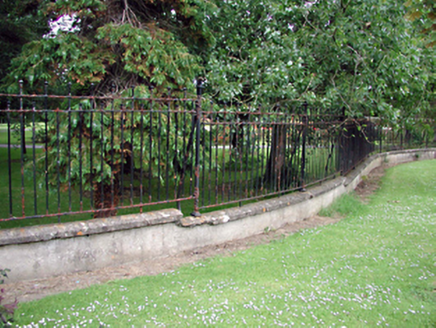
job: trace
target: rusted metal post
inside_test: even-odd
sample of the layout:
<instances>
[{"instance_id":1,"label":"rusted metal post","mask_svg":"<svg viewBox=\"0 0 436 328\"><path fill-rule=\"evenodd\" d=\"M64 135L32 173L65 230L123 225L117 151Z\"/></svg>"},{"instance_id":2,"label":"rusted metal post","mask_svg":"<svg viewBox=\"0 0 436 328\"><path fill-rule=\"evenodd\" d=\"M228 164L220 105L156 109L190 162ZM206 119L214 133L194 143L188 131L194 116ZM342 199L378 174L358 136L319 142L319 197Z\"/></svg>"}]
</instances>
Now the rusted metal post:
<instances>
[{"instance_id":1,"label":"rusted metal post","mask_svg":"<svg viewBox=\"0 0 436 328\"><path fill-rule=\"evenodd\" d=\"M300 187L300 191L304 192L305 190L306 192L305 185L305 179L306 159L306 136L308 120L307 114L308 116L307 103L304 103L303 108L304 106L304 113L302 119L303 128L302 139L302 151L301 166Z\"/></svg>"},{"instance_id":2,"label":"rusted metal post","mask_svg":"<svg viewBox=\"0 0 436 328\"><path fill-rule=\"evenodd\" d=\"M194 184L194 210L191 215L195 217L201 216L199 209L199 188L200 166L200 136L201 114L201 99L203 86L202 85L202 80L198 78L197 83L197 92L195 122L196 136L195 145L195 161Z\"/></svg>"},{"instance_id":3,"label":"rusted metal post","mask_svg":"<svg viewBox=\"0 0 436 328\"><path fill-rule=\"evenodd\" d=\"M20 116L19 114L20 120L21 145L21 197L22 215L24 218L25 214L25 198L24 169L26 149L25 138L25 117L23 105L23 97L22 99L23 91L23 80L19 80L19 99L20 105L19 103Z\"/></svg>"}]
</instances>

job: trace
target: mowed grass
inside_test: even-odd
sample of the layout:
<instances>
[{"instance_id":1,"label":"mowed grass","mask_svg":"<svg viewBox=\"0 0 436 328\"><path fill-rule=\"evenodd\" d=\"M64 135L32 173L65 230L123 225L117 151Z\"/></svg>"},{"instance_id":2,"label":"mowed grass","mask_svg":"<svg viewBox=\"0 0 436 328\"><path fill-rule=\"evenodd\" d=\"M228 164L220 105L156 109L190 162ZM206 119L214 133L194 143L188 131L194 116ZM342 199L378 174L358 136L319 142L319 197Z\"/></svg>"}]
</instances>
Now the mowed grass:
<instances>
[{"instance_id":1,"label":"mowed grass","mask_svg":"<svg viewBox=\"0 0 436 328\"><path fill-rule=\"evenodd\" d=\"M379 326L402 327L434 327L436 323L436 161L423 161L398 166L388 170L380 189L366 206L351 195L344 197L325 213L341 212L347 216L337 224L302 231L286 238L225 257L217 257L182 267L174 272L114 282L45 298L38 301L20 304L15 316L17 326L34 327L38 326L63 327L137 327L212 326L217 327L250 326L372 327Z\"/></svg>"},{"instance_id":2,"label":"mowed grass","mask_svg":"<svg viewBox=\"0 0 436 328\"><path fill-rule=\"evenodd\" d=\"M13 145L19 145L21 141L20 140L20 134L19 127L15 125L13 127L11 124L10 139L10 143ZM0 123L0 144L8 144L8 125L5 123ZM25 139L26 145L31 146L33 143L33 124L28 124L25 128ZM36 122L35 125L35 134L39 131L44 128L44 123Z\"/></svg>"}]
</instances>

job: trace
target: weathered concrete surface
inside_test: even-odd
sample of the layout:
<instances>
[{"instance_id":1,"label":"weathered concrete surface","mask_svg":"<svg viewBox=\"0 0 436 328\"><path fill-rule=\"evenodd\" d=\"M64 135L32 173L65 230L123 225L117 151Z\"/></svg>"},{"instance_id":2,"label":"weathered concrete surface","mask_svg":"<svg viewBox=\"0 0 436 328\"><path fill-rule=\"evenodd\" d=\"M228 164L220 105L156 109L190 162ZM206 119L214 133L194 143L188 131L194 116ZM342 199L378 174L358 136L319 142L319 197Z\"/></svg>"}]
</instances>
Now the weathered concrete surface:
<instances>
[{"instance_id":1,"label":"weathered concrete surface","mask_svg":"<svg viewBox=\"0 0 436 328\"><path fill-rule=\"evenodd\" d=\"M18 244L45 241L49 240L84 236L138 228L162 224L177 222L182 218L182 213L175 209L167 209L157 212L150 212L139 214L135 214L83 221L44 225L27 228L0 230L0 246L5 245Z\"/></svg>"},{"instance_id":2,"label":"weathered concrete surface","mask_svg":"<svg viewBox=\"0 0 436 328\"><path fill-rule=\"evenodd\" d=\"M292 194L236 208L213 212L198 218L190 217L183 218L179 210L171 209L148 213L93 220L18 229L0 230L0 268L11 268L8 281L30 280L73 272L91 270L108 266L114 266L136 261L163 257L199 247L227 242L263 232L265 228L276 229L286 224L310 217L318 212L344 193L353 190L365 175L375 168L383 164L394 165L417 160L436 159L436 149L400 151L374 155L345 177L340 177L309 189L305 192Z\"/></svg>"}]
</instances>

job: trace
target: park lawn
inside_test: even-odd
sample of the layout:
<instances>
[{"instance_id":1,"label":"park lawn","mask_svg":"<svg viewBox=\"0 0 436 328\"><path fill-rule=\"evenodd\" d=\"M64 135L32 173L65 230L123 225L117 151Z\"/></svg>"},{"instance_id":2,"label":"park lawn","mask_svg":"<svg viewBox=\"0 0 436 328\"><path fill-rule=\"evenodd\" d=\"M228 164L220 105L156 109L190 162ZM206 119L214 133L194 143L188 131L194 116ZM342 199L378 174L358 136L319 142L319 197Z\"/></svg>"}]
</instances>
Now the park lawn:
<instances>
[{"instance_id":1,"label":"park lawn","mask_svg":"<svg viewBox=\"0 0 436 328\"><path fill-rule=\"evenodd\" d=\"M46 326L116 327L183 326L309 326L372 327L377 325L395 327L434 327L436 323L436 257L436 161L423 161L406 164L389 169L379 190L372 197L369 204L365 205L351 195L345 196L323 213L345 213L346 218L334 225L304 230L285 238L225 257L217 257L182 267L175 271L156 276L141 277L130 280L124 280L48 297L41 300L20 304L15 315L16 325L25 327Z\"/></svg>"},{"instance_id":2,"label":"park lawn","mask_svg":"<svg viewBox=\"0 0 436 328\"><path fill-rule=\"evenodd\" d=\"M8 125L5 123L1 123L0 126L0 144L8 144ZM27 126L26 125L25 136L25 141L28 146L32 145L33 139L33 125L31 124ZM20 137L19 132L20 131L11 129L10 136L10 141L12 145L19 145L20 143ZM36 133L44 128L44 123L39 122L35 122L35 133Z\"/></svg>"},{"instance_id":3,"label":"park lawn","mask_svg":"<svg viewBox=\"0 0 436 328\"><path fill-rule=\"evenodd\" d=\"M47 203L49 213L57 213L57 208L58 204L57 193L51 191L48 195L48 202L43 183L38 175L34 181L31 167L33 156L33 149L27 149L26 159L23 163L23 169L24 175L22 180L21 171L21 150L18 148L10 148L11 158L11 184L12 196L9 192L9 179L8 152L8 148L0 148L0 196L0 218L4 219L10 217L10 203L12 200L12 216L19 217L23 215L23 210L22 205L24 201L24 211L25 215L41 215L46 213ZM58 222L58 217L48 217L44 218L24 219L0 222L0 229L20 227ZM69 196L68 192L60 192L59 199L61 211L69 211ZM73 190L71 197L72 210L78 210L79 196L77 190ZM91 218L90 214L83 215L62 217L62 222L87 219ZM39 157L43 150L41 149L35 149L35 158ZM24 183L24 194L22 194L21 189ZM33 189L36 183L36 195Z\"/></svg>"}]
</instances>

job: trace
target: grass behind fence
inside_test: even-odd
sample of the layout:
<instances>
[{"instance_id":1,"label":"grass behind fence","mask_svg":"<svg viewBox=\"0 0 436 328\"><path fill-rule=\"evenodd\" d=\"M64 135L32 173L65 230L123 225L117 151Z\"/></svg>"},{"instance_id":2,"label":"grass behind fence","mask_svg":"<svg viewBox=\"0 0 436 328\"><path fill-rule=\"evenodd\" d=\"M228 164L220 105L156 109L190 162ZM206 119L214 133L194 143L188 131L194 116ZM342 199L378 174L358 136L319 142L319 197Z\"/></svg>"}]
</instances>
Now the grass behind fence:
<instances>
[{"instance_id":1,"label":"grass behind fence","mask_svg":"<svg viewBox=\"0 0 436 328\"><path fill-rule=\"evenodd\" d=\"M208 150L213 157L206 157L200 172L200 206L214 206L200 209L202 213L239 205L239 200L265 196L278 191L294 190L300 187L301 151L295 156L292 168L292 177L288 178L287 185L278 187L276 182L267 184L264 179L269 152L267 148L257 147L242 154L236 152L228 147L219 146ZM33 149L28 149L22 164L20 148L11 147L11 165L12 199L10 199L9 186L8 148L0 148L0 202L0 218L10 217L10 209L9 202L12 201L12 217L23 217L23 201L25 215L46 215L48 203L48 214L58 213L58 202L61 212L81 211L80 200L83 204L83 211L91 208L90 192L84 192L80 198L79 186L73 186L70 191L65 185L61 185L59 190L52 186L47 195L44 178L38 170L34 179L32 167L33 155ZM335 153L329 158L329 148L308 148L307 153L306 181L317 181L336 172L335 162L337 157ZM143 182L144 186L143 203L149 202L149 194L152 194L152 201L165 200L168 192L169 199L175 198L176 180L170 179L166 185L161 184L157 178L150 181L145 177ZM58 215L53 217L15 220L0 223L0 229L52 223L58 222ZM93 213L80 214L59 216L60 222L65 222L92 219ZM155 205L147 205L143 207L143 212L178 207L174 201ZM130 205L130 175L126 174L124 178L125 186L124 190L123 205ZM193 179L191 171L187 173L184 190L184 196L193 195ZM193 200L187 200L180 203L183 214L188 215L194 211L194 205ZM133 185L134 191L133 204L139 204L139 180L135 179ZM118 215L130 214L139 212L139 208L119 209ZM35 149L35 156L37 160L43 153L44 149ZM24 174L23 181L21 175L22 166ZM327 171L323 168L329 163ZM242 203L246 203L256 200L250 200ZM21 192L24 184L24 193Z\"/></svg>"},{"instance_id":2,"label":"grass behind fence","mask_svg":"<svg viewBox=\"0 0 436 328\"><path fill-rule=\"evenodd\" d=\"M20 304L16 317L17 326L96 326L129 327L178 326L282 326L397 327L434 327L436 323L435 263L436 245L436 161L422 161L403 165L389 169L378 191L366 206L352 196L345 196L326 212L347 214L346 218L334 225L305 230L274 242L233 254L229 257L217 257L182 267L178 270L160 275L119 281L49 297L38 301Z\"/></svg>"}]
</instances>

